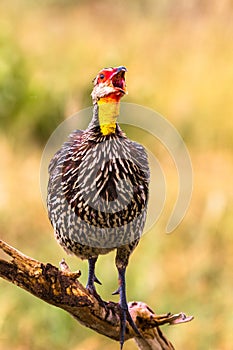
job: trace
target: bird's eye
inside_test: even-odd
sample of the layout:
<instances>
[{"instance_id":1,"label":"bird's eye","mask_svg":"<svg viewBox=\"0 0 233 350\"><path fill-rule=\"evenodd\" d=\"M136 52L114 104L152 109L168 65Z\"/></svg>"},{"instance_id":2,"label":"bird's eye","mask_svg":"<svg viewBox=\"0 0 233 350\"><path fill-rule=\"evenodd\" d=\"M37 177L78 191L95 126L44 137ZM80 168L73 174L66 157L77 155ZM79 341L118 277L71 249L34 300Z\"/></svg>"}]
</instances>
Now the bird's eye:
<instances>
[{"instance_id":1,"label":"bird's eye","mask_svg":"<svg viewBox=\"0 0 233 350\"><path fill-rule=\"evenodd\" d=\"M105 75L104 74L100 74L99 77L100 79L104 79Z\"/></svg>"}]
</instances>

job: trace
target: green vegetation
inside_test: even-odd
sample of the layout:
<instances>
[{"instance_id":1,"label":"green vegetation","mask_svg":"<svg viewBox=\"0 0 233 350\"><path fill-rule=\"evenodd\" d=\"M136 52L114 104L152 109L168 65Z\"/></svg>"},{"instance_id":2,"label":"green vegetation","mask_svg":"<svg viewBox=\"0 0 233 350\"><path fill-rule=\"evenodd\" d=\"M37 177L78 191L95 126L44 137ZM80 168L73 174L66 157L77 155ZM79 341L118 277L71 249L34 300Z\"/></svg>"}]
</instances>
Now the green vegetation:
<instances>
[{"instance_id":1,"label":"green vegetation","mask_svg":"<svg viewBox=\"0 0 233 350\"><path fill-rule=\"evenodd\" d=\"M48 90L46 86L41 87L37 81L36 83L30 81L30 71L28 67L27 57L25 55L16 43L14 38L11 35L5 36L0 37L0 48L1 52L0 65L0 128L4 133L13 134L14 139L18 134L18 140L26 139L30 141L33 139L38 143L46 142L49 136L54 131L54 126L59 124L63 120L64 114L64 98Z\"/></svg>"},{"instance_id":2,"label":"green vegetation","mask_svg":"<svg viewBox=\"0 0 233 350\"><path fill-rule=\"evenodd\" d=\"M233 28L231 15L233 8L231 1L162 1L73 1L55 0L43 1L15 0L11 1L1 0L0 7L0 156L1 161L0 180L0 237L32 257L56 264L66 255L56 243L41 200L39 185L40 160L44 145L50 134L63 119L90 105L91 81L98 70L105 66L125 65L128 69L127 80L129 94L123 102L133 102L156 110L173 123L183 137L190 152L194 171L194 191L189 211L181 224L173 234L165 236L164 231L176 194L177 180L175 167L166 151L158 144L151 144L165 173L168 186L167 201L162 215L158 222L144 237L132 257L127 275L129 300L144 300L159 313L183 311L196 317L192 323L178 327L165 327L164 331L177 349L202 350L227 350L232 348L233 338L232 331L233 323L232 312L233 220L232 216L233 194L232 183L233 163L233 128L232 105L233 67ZM0 280L0 350L45 350L50 349L83 350L118 349L118 344L102 337L84 328L63 312L47 305L12 285ZM96 270L103 286L97 287L101 295L109 301L117 283L117 276L114 265L114 253L101 258ZM81 280L86 283L87 264L73 257L66 257L67 262L73 270L82 269ZM133 342L126 342L125 350L137 349Z\"/></svg>"}]
</instances>

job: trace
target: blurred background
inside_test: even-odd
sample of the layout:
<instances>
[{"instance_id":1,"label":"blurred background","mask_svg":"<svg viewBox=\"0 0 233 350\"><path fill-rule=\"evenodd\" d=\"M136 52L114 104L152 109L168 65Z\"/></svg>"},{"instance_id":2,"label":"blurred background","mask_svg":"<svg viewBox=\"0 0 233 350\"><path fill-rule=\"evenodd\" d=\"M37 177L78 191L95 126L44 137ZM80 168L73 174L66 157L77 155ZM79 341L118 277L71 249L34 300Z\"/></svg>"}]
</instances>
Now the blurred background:
<instances>
[{"instance_id":1,"label":"blurred background","mask_svg":"<svg viewBox=\"0 0 233 350\"><path fill-rule=\"evenodd\" d=\"M159 144L150 146L156 153L167 178L168 188L165 208L158 222L143 238L131 258L127 274L128 286L128 300L143 300L158 313L183 311L196 317L191 323L178 326L163 327L164 332L177 349L202 350L231 350L233 341L233 272L233 218L232 214L233 198L232 176L233 170L233 117L232 113L233 63L233 4L231 0L179 0L175 2L170 0L99 1L51 0L38 1L24 0L1 0L0 7L0 238L36 259L57 265L63 256L73 270L82 269L81 281L86 284L87 264L74 257L68 257L56 243L41 198L39 180L41 155L47 140L55 128L66 118L79 110L91 105L92 79L102 67L124 65L128 68L127 83L129 94L124 100L152 108L167 118L181 134L190 152L194 174L194 187L191 205L183 221L171 235L165 234L165 227L176 197L177 185L176 169L169 155ZM119 349L118 344L81 326L66 313L46 304L20 289L2 280L0 284L0 350L11 350L82 350ZM113 253L100 258L96 274L104 284L97 289L104 298L118 301L110 294L117 288L117 277ZM137 349L133 341L125 343L125 350Z\"/></svg>"}]
</instances>

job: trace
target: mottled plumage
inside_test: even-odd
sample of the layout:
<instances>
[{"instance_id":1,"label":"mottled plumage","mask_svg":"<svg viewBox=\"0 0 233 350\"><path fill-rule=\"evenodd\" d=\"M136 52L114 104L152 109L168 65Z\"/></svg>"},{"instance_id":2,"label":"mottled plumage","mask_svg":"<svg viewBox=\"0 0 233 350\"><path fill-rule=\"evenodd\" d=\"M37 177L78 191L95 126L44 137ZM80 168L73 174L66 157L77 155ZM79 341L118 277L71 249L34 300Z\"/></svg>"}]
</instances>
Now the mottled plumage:
<instances>
[{"instance_id":1,"label":"mottled plumage","mask_svg":"<svg viewBox=\"0 0 233 350\"><path fill-rule=\"evenodd\" d=\"M92 121L86 130L82 131L78 130L73 132L67 141L51 160L49 168L49 179L47 200L49 217L54 229L56 238L60 244L68 253L72 253L83 259L89 259L89 277L87 286L90 291L95 293L94 282L98 282L94 272L95 263L99 254L105 254L112 250L117 248L116 263L119 274L120 286L118 291L121 298L120 304L123 310L121 335L120 336L122 347L124 342L125 316L137 332L137 329L129 315L126 301L124 276L129 257L132 252L137 245L144 228L148 198L149 170L146 152L141 145L128 139L122 131L116 121L119 101L125 92L124 67L104 69L98 75L94 83L94 89L92 95L94 104ZM105 81L100 81L102 75L107 75Z\"/></svg>"}]
</instances>

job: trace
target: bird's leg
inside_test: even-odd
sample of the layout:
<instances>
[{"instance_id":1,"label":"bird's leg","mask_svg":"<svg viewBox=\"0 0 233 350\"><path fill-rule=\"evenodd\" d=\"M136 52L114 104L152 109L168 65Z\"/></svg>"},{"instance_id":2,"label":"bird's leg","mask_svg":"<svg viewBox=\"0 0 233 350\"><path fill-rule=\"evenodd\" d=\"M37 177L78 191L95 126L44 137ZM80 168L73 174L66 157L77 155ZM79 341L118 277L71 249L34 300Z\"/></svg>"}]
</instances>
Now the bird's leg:
<instances>
[{"instance_id":1,"label":"bird's leg","mask_svg":"<svg viewBox=\"0 0 233 350\"><path fill-rule=\"evenodd\" d=\"M118 275L119 287L115 294L120 294L120 303L119 301L120 309L120 345L122 350L125 338L126 320L127 319L130 325L138 336L140 336L140 333L129 312L128 307L126 293L126 291L125 274L128 261L128 258L124 257L127 260L123 259L126 264L127 265L122 264L122 256L119 252L121 248L118 248L117 253L116 260L116 264L118 271Z\"/></svg>"},{"instance_id":2,"label":"bird's leg","mask_svg":"<svg viewBox=\"0 0 233 350\"><path fill-rule=\"evenodd\" d=\"M95 265L97 260L97 256L96 258L89 258L88 260L89 266L89 270L88 279L86 287L89 292L96 298L101 306L105 308L107 314L106 301L105 303L97 292L94 283L102 284L97 278L95 275Z\"/></svg>"},{"instance_id":3,"label":"bird's leg","mask_svg":"<svg viewBox=\"0 0 233 350\"><path fill-rule=\"evenodd\" d=\"M125 335L126 321L126 319L127 319L131 327L132 327L136 334L140 336L140 333L129 312L128 307L126 295L125 274L125 272L126 268L124 267L122 268L118 268L119 280L119 286L120 302L119 304L121 309L120 322L121 322L120 327L120 340L121 350L123 347Z\"/></svg>"},{"instance_id":4,"label":"bird's leg","mask_svg":"<svg viewBox=\"0 0 233 350\"><path fill-rule=\"evenodd\" d=\"M96 291L94 283L97 282L95 283L101 284L101 283L97 278L95 275L95 266L97 259L97 257L93 258L90 258L88 259L89 267L88 281L86 287L92 294L96 294Z\"/></svg>"}]
</instances>

